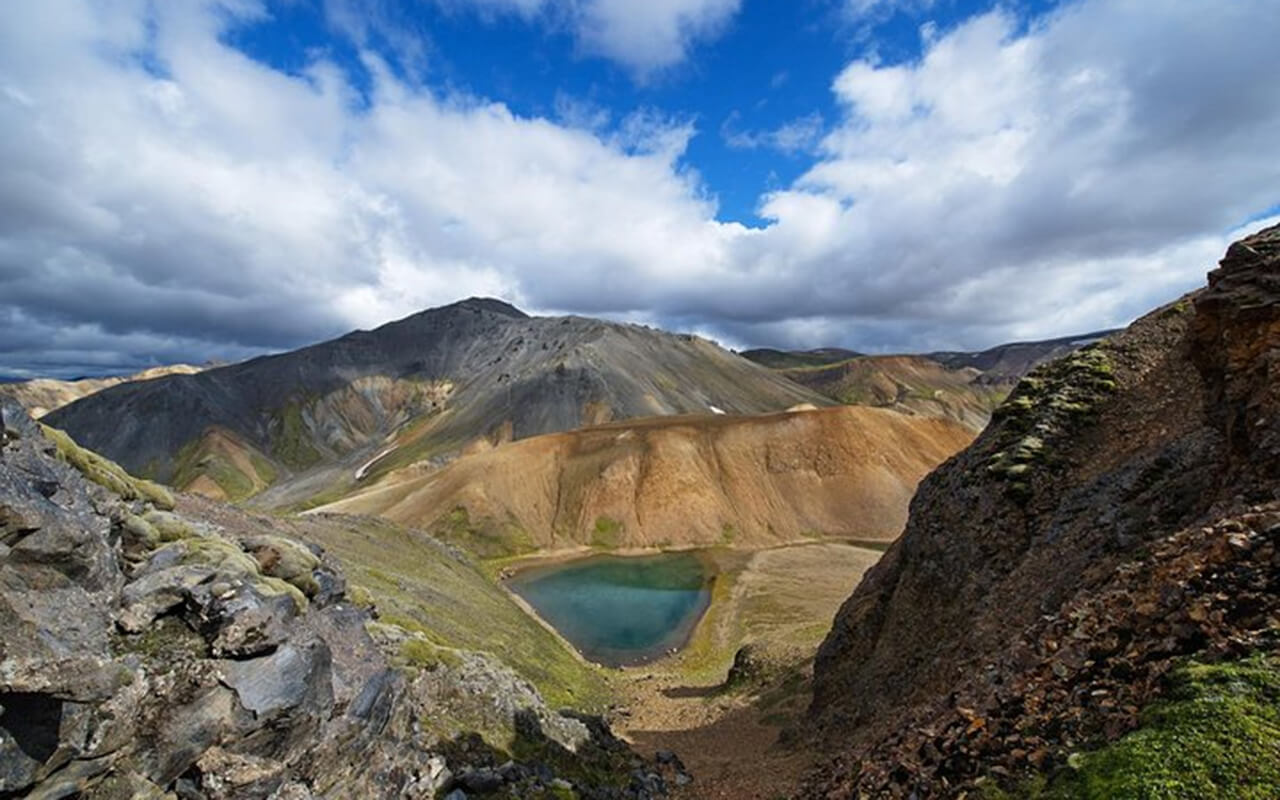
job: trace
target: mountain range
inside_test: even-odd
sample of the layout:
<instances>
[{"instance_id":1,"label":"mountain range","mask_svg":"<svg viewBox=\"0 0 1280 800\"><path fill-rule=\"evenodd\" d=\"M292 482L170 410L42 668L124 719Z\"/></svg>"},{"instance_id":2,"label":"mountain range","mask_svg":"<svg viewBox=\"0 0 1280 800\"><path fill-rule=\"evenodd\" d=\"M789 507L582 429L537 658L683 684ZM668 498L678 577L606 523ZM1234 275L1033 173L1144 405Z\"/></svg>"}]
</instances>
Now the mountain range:
<instances>
[{"instance_id":1,"label":"mountain range","mask_svg":"<svg viewBox=\"0 0 1280 800\"><path fill-rule=\"evenodd\" d=\"M825 365L762 367L698 339L575 318L533 319L498 301L472 300L282 356L106 388L43 418L76 425L76 435L34 421L10 398L0 405L0 797L168 798L316 800L329 797L743 798L1274 798L1280 787L1280 398L1275 354L1280 340L1280 225L1233 243L1204 288L1156 309L1129 326L1039 364L1015 383L974 438L980 408L956 406L947 386L993 386L1037 359L1023 344L983 360L854 356ZM706 612L682 646L640 669L610 670L589 663L503 586L509 569L573 556L693 548L708 574ZM347 475L308 513L261 513L218 499L218 458L256 474L258 500L317 476ZM76 438L151 449L135 455L158 478L197 466L185 494L135 476ZM885 392L845 406L785 377L795 370L835 370L841 392L865 382ZM938 386L942 398L892 389L894 380Z\"/></svg>"},{"instance_id":2,"label":"mountain range","mask_svg":"<svg viewBox=\"0 0 1280 800\"><path fill-rule=\"evenodd\" d=\"M698 337L577 317L535 318L497 300L471 299L298 350L203 372L113 387L50 413L47 421L136 473L184 487L239 500L274 486L262 504L284 507L343 490L394 467L428 459L448 459L479 443L504 441L641 416L720 412L732 414L765 413L804 403L827 405L830 401Z\"/></svg>"}]
</instances>

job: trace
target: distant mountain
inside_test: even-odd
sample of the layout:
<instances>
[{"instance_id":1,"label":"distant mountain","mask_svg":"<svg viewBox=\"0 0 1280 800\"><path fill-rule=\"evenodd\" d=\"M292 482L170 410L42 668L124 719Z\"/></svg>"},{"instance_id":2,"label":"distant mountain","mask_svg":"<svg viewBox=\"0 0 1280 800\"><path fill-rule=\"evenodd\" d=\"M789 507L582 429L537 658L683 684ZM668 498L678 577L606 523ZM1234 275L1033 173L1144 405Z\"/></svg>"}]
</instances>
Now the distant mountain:
<instances>
[{"instance_id":1,"label":"distant mountain","mask_svg":"<svg viewBox=\"0 0 1280 800\"><path fill-rule=\"evenodd\" d=\"M1007 394L1008 387L986 384L980 381L982 373L970 368L952 369L924 356L863 356L826 366L780 370L780 374L825 396L842 403L892 409L908 414L949 419L960 423L976 433L986 425L993 410Z\"/></svg>"},{"instance_id":2,"label":"distant mountain","mask_svg":"<svg viewBox=\"0 0 1280 800\"><path fill-rule=\"evenodd\" d=\"M150 368L131 375L96 378L81 378L73 380L0 378L0 397L12 397L34 417L38 419L55 410L74 401L119 384L152 379L177 374L195 374L209 367L181 364Z\"/></svg>"},{"instance_id":3,"label":"distant mountain","mask_svg":"<svg viewBox=\"0 0 1280 800\"><path fill-rule=\"evenodd\" d=\"M1013 383L1039 365L1055 359L1114 334L1118 328L1086 334L1039 341L1008 343L978 352L948 351L930 353L926 356L952 368L975 368L983 373L981 380L987 383Z\"/></svg>"},{"instance_id":4,"label":"distant mountain","mask_svg":"<svg viewBox=\"0 0 1280 800\"><path fill-rule=\"evenodd\" d=\"M823 397L699 337L577 317L537 318L498 300L474 298L306 348L203 372L115 386L51 413L45 421L72 434L79 442L120 462L130 471L214 496L241 499L273 488L258 499L262 505L285 506L341 495L356 484L418 460L451 458L477 442L499 442L634 417L704 413L750 414L782 410L798 404L830 404Z\"/></svg>"},{"instance_id":5,"label":"distant mountain","mask_svg":"<svg viewBox=\"0 0 1280 800\"><path fill-rule=\"evenodd\" d=\"M977 432L986 426L992 413L1021 377L1037 366L1107 336L1111 331L1043 341L1012 343L977 352L940 352L916 355L862 355L836 347L807 351L784 351L765 349L744 351L741 355L775 370L803 386L840 403L890 408L907 413L955 420Z\"/></svg>"},{"instance_id":6,"label":"distant mountain","mask_svg":"<svg viewBox=\"0 0 1280 800\"><path fill-rule=\"evenodd\" d=\"M768 348L758 348L742 351L740 355L761 365L775 369L820 366L841 362L859 356L858 352L841 348L821 348L803 351L787 351Z\"/></svg>"}]
</instances>

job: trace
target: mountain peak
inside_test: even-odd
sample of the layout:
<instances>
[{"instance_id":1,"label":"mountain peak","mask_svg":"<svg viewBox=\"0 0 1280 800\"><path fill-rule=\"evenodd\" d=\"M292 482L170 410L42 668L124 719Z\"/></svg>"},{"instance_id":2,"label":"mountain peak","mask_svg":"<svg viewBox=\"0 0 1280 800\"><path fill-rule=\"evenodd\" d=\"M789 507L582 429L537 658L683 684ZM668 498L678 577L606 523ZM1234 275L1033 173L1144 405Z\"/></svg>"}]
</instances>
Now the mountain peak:
<instances>
[{"instance_id":1,"label":"mountain peak","mask_svg":"<svg viewBox=\"0 0 1280 800\"><path fill-rule=\"evenodd\" d=\"M489 297L478 297L474 296L443 307L439 310L453 309L490 312L517 319L526 319L530 316L508 302L497 298Z\"/></svg>"}]
</instances>

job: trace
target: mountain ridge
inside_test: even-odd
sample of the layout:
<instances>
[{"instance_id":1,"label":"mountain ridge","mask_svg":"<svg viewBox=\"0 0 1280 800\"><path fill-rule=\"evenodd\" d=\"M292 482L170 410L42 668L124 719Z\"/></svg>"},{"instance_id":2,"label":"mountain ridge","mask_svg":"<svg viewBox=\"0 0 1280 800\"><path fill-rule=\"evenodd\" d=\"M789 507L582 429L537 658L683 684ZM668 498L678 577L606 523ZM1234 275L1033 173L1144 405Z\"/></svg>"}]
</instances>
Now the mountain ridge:
<instances>
[{"instance_id":1,"label":"mountain ridge","mask_svg":"<svg viewBox=\"0 0 1280 800\"><path fill-rule=\"evenodd\" d=\"M119 376L77 378L72 380L45 378L0 380L0 397L10 396L38 419L59 408L81 398L119 384L149 380L174 374L192 374L209 369L210 365L174 364L148 368L132 374Z\"/></svg>"},{"instance_id":2,"label":"mountain ridge","mask_svg":"<svg viewBox=\"0 0 1280 800\"><path fill-rule=\"evenodd\" d=\"M450 457L478 439L515 439L620 418L695 412L762 413L808 402L823 405L829 402L699 337L577 317L530 317L509 304L490 298L473 298L303 348L187 376L114 387L55 411L48 420L91 448L121 461L131 471L164 480L182 477L188 486L201 473L224 488L231 499L244 498L243 487L307 476L296 495L280 492L285 506L349 480L356 465L390 447L372 472L432 457ZM249 476L218 459L202 438L225 432L248 446L244 457L264 467Z\"/></svg>"}]
</instances>

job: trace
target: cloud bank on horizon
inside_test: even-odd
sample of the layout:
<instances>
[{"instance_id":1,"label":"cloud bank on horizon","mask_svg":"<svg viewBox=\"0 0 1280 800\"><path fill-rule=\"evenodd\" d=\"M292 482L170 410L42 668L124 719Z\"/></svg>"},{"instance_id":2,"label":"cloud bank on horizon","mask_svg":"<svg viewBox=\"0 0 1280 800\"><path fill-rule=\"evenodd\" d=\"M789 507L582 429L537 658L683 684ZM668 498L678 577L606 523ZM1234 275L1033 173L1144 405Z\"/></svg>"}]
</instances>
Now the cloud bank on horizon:
<instances>
[{"instance_id":1,"label":"cloud bank on horizon","mask_svg":"<svg viewBox=\"0 0 1280 800\"><path fill-rule=\"evenodd\" d=\"M848 346L870 351L974 347L1116 326L1198 284L1232 238L1280 215L1280 84L1268 78L1280 68L1280 4L1258 0L1207 6L1190 0L1078 0L1040 9L902 0L805 0L835 67L805 95L785 63L760 82L758 110L785 92L824 103L751 131L749 109L713 116L713 99L759 51L761 0L404 0L367 4L212 0L171 3L50 0L10 12L0 45L0 373L66 374L130 369L152 363L228 359L299 345L473 295L498 295L532 311L581 313L698 331L731 345ZM461 57L452 60L437 24L534 44L547 76L591 74L581 93L554 86L554 104L529 112ZM730 214L714 179L748 157L762 159L772 178L755 184L751 213ZM308 8L323 47L286 25ZM272 58L243 43L258 30L272 30ZM882 31L906 28L910 46Z\"/></svg>"}]
</instances>

